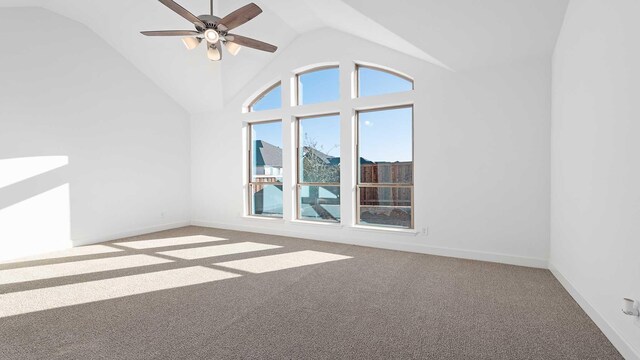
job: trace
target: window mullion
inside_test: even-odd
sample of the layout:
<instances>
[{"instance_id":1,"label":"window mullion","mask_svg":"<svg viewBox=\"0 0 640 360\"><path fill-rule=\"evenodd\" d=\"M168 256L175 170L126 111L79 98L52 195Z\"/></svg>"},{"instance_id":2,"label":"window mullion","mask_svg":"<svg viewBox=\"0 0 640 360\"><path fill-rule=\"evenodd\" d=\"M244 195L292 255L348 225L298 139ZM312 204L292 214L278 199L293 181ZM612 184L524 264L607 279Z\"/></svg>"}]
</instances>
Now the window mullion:
<instances>
[{"instance_id":1,"label":"window mullion","mask_svg":"<svg viewBox=\"0 0 640 360\"><path fill-rule=\"evenodd\" d=\"M355 141L354 136L355 132L354 121L353 98L355 94L354 89L355 64L351 59L343 58L340 62L339 66L340 70L340 117L341 167L340 171L341 179L340 189L341 199L341 215L343 223L351 226L356 223L355 214L355 193L355 166L356 166L354 153L355 149Z\"/></svg>"}]
</instances>

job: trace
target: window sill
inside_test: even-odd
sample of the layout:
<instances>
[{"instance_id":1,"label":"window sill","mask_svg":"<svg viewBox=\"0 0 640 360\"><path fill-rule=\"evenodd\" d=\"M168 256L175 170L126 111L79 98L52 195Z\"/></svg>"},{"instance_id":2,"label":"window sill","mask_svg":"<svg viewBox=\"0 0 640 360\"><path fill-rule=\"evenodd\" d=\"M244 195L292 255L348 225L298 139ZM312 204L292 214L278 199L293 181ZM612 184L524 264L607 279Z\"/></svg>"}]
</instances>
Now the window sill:
<instances>
[{"instance_id":1,"label":"window sill","mask_svg":"<svg viewBox=\"0 0 640 360\"><path fill-rule=\"evenodd\" d=\"M412 236L416 236L420 233L414 229L395 228L381 227L374 226L358 225L354 225L350 228L356 231L375 232L379 233L382 232L403 235Z\"/></svg>"},{"instance_id":2,"label":"window sill","mask_svg":"<svg viewBox=\"0 0 640 360\"><path fill-rule=\"evenodd\" d=\"M304 220L286 220L283 218L249 215L243 215L242 219L251 221L255 220L260 221L287 224L291 224L297 226L304 226L306 227L311 226L340 229L345 228L355 231L396 234L406 236L417 236L421 233L414 229L396 228L380 227L376 226L358 225L346 226L342 223L332 222L312 221Z\"/></svg>"},{"instance_id":3,"label":"window sill","mask_svg":"<svg viewBox=\"0 0 640 360\"><path fill-rule=\"evenodd\" d=\"M292 221L287 221L291 224L299 226L316 226L325 227L344 228L343 224L342 224L338 222L320 221L298 220L290 220Z\"/></svg>"},{"instance_id":4,"label":"window sill","mask_svg":"<svg viewBox=\"0 0 640 360\"><path fill-rule=\"evenodd\" d=\"M253 215L244 215L242 218L246 220L254 220L272 222L284 222L284 219L280 217L259 216Z\"/></svg>"}]
</instances>

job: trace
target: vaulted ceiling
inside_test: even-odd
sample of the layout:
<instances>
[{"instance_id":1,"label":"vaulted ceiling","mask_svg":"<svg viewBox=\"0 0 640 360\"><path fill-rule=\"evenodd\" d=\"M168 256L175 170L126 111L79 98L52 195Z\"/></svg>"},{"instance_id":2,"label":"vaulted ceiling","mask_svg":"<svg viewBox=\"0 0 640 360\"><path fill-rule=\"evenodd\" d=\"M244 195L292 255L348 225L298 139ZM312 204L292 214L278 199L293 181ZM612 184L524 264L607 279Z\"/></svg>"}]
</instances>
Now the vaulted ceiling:
<instances>
[{"instance_id":1,"label":"vaulted ceiling","mask_svg":"<svg viewBox=\"0 0 640 360\"><path fill-rule=\"evenodd\" d=\"M391 1L371 0L254 0L265 12L234 32L272 43L283 49L297 37L311 31L323 28L332 28L379 44L452 71L461 71L490 64L504 63L528 56L550 56L560 28L568 0L397 0ZM178 38L147 38L138 33L142 30L167 29L191 29L190 24L155 0L135 0L84 1L64 0L0 0L0 6L40 6L80 22L99 35L191 113L205 112L222 106L226 100L231 98L277 55L244 48L235 58L226 53L222 62L211 62L206 58L204 46L188 52ZM251 0L215 0L214 12L221 17ZM196 15L208 13L208 0L176 0ZM336 48L322 50L338 52L340 39L336 39Z\"/></svg>"}]
</instances>

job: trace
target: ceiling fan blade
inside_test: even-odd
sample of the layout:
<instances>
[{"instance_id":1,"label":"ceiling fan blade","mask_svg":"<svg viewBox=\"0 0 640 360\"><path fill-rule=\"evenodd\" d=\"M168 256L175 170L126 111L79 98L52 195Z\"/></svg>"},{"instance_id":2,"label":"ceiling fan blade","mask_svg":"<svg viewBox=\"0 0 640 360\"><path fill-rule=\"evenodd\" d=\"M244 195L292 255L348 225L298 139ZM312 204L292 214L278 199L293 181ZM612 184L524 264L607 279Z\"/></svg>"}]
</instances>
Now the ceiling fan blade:
<instances>
[{"instance_id":1,"label":"ceiling fan blade","mask_svg":"<svg viewBox=\"0 0 640 360\"><path fill-rule=\"evenodd\" d=\"M238 53L242 48L241 46L235 43L229 41L225 41L224 44L227 50L230 54L234 56L238 54Z\"/></svg>"},{"instance_id":2,"label":"ceiling fan blade","mask_svg":"<svg viewBox=\"0 0 640 360\"><path fill-rule=\"evenodd\" d=\"M178 4L171 0L158 0L163 4L184 18L192 23L197 27L201 29L206 28L205 24L196 16Z\"/></svg>"},{"instance_id":3,"label":"ceiling fan blade","mask_svg":"<svg viewBox=\"0 0 640 360\"><path fill-rule=\"evenodd\" d=\"M141 31L141 34L148 36L176 36L189 37L202 36L202 34L196 31L184 30L163 30L159 31Z\"/></svg>"},{"instance_id":4,"label":"ceiling fan blade","mask_svg":"<svg viewBox=\"0 0 640 360\"><path fill-rule=\"evenodd\" d=\"M219 25L223 25L225 27L225 31L235 28L247 22L262 13L262 9L254 3L250 3L234 11L223 18L218 22Z\"/></svg>"},{"instance_id":5,"label":"ceiling fan blade","mask_svg":"<svg viewBox=\"0 0 640 360\"><path fill-rule=\"evenodd\" d=\"M216 44L208 44L207 55L210 60L214 61L218 61L222 59L222 53L220 47L220 43Z\"/></svg>"},{"instance_id":6,"label":"ceiling fan blade","mask_svg":"<svg viewBox=\"0 0 640 360\"><path fill-rule=\"evenodd\" d=\"M258 40L238 35L233 34L229 34L225 36L226 40L240 45L256 49L273 53L277 50L277 46L272 45Z\"/></svg>"}]
</instances>

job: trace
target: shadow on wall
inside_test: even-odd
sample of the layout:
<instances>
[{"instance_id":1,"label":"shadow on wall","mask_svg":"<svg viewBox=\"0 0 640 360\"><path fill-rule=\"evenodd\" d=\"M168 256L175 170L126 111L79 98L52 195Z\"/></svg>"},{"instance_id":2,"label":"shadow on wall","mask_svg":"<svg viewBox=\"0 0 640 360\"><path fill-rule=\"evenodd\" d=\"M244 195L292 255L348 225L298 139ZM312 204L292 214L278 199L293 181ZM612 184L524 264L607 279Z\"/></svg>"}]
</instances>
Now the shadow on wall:
<instances>
[{"instance_id":1,"label":"shadow on wall","mask_svg":"<svg viewBox=\"0 0 640 360\"><path fill-rule=\"evenodd\" d=\"M0 159L0 250L0 261L32 255L50 251L73 247L70 236L70 188L68 178L68 156L33 156L27 157Z\"/></svg>"}]
</instances>

